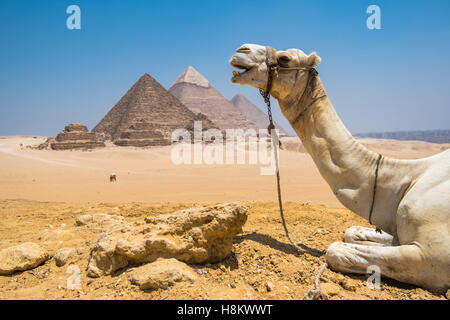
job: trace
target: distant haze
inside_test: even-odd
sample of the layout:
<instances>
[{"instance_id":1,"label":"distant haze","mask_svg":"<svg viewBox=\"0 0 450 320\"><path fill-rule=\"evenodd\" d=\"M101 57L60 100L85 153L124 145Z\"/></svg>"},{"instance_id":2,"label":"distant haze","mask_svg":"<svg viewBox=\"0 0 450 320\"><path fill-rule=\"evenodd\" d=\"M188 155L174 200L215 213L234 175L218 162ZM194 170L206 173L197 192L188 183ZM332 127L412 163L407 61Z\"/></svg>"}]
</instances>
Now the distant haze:
<instances>
[{"instance_id":1,"label":"distant haze","mask_svg":"<svg viewBox=\"0 0 450 320\"><path fill-rule=\"evenodd\" d=\"M426 131L410 131L390 132L364 133L356 134L357 137L365 137L382 139L386 139L405 140L405 141L412 140L424 141L434 143L450 143L450 130L430 130Z\"/></svg>"}]
</instances>

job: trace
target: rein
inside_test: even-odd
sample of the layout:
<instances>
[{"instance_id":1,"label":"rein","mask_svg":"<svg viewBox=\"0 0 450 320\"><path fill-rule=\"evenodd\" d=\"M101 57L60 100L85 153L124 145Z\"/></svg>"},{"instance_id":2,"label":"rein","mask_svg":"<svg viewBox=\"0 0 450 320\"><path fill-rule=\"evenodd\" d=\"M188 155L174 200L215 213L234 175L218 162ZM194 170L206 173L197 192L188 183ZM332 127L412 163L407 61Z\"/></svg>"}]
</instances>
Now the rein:
<instances>
[{"instance_id":1,"label":"rein","mask_svg":"<svg viewBox=\"0 0 450 320\"><path fill-rule=\"evenodd\" d=\"M268 78L266 88L265 90L259 90L267 106L269 121L268 131L272 138L272 146L275 150L274 151L276 170L277 189L279 209L283 227L287 238L292 245L296 248L299 253L305 253L306 251L294 242L290 235L286 225L282 203L280 180L279 163L278 153L275 146L277 141L279 142L279 138L275 130L275 126L273 121L270 98L270 92L272 87L273 79L277 77L279 70L302 70L310 72L308 83L309 84L311 78L319 73L313 68L291 67L293 68L280 67L275 55L276 51L270 47L266 47L266 62L268 70ZM307 109L313 104L311 103ZM300 116L304 113L303 111ZM313 102L317 100L316 98Z\"/></svg>"},{"instance_id":2,"label":"rein","mask_svg":"<svg viewBox=\"0 0 450 320\"><path fill-rule=\"evenodd\" d=\"M370 207L369 218L369 223L372 224L372 215L375 202L375 199L377 187L378 174L380 162L383 156L380 153L377 159L375 172L375 176L373 188L372 197L372 202ZM381 228L380 230L377 226L376 228L376 232L381 234Z\"/></svg>"},{"instance_id":3,"label":"rein","mask_svg":"<svg viewBox=\"0 0 450 320\"><path fill-rule=\"evenodd\" d=\"M278 70L302 70L309 71L309 77L307 87L302 95L302 99L308 89L309 84L312 78L313 78L319 73L313 68L309 69L305 68L288 68L280 67L275 56L276 51L270 47L266 47L266 62L268 70L268 79L265 91L260 89L260 93L264 99L268 109L269 124L268 129L269 133L272 137L272 147L274 150L276 170L277 188L279 208L283 227L287 238L292 245L301 254L306 252L306 250L295 243L291 237L287 228L282 205L280 182L279 164L278 153L276 149L276 140L280 141L275 130L275 126L273 122L270 99L270 91L272 86L273 78L278 76ZM307 291L303 299L312 300L316 300L320 298L326 300L330 297L320 289L320 278L326 268L327 268L328 264L324 258L324 256L321 257L322 264L317 273L315 279L315 288ZM313 100L296 119L296 122L314 102L327 95L323 95Z\"/></svg>"},{"instance_id":4,"label":"rein","mask_svg":"<svg viewBox=\"0 0 450 320\"><path fill-rule=\"evenodd\" d=\"M272 87L273 79L278 77L278 71L300 70L309 71L307 85L300 99L301 102L305 94L309 89L312 92L310 81L319 74L314 68L292 67L279 67L275 49L268 46L266 48L266 63L268 71L268 76L266 88L265 90L259 90L267 106L268 111L269 123L268 130L273 139L272 147L274 150L276 170L277 188L279 208L283 227L287 238L292 245L297 249L299 253L304 253L307 251L295 243L291 237L287 228L283 210L280 183L279 162L277 149L275 149L276 141L279 140L273 121L270 99L270 92ZM321 298L326 300L330 297L320 289L320 278L325 269L329 266L323 256L321 256L322 264L317 272L315 280L315 288L306 292L304 299L315 300ZM377 186L378 174L380 163L383 156L379 154L376 164L374 184L373 186L372 201L370 208L369 221L372 225L372 216L375 200ZM293 123L297 123L302 117L316 101L326 96L326 93L316 98L313 98L310 102L296 118ZM381 233L381 231L377 226L376 232Z\"/></svg>"}]
</instances>

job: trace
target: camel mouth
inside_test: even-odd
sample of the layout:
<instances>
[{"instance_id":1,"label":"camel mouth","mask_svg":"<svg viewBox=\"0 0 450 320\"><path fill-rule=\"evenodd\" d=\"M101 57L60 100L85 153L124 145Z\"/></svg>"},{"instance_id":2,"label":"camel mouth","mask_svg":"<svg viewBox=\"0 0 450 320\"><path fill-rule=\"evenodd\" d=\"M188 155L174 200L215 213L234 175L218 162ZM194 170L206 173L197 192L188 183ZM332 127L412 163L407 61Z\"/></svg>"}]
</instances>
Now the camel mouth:
<instances>
[{"instance_id":1,"label":"camel mouth","mask_svg":"<svg viewBox=\"0 0 450 320\"><path fill-rule=\"evenodd\" d=\"M231 61L231 66L238 69L242 70L244 71L235 70L232 72L233 76L233 79L247 72L253 68L251 67L239 64L232 62Z\"/></svg>"}]
</instances>

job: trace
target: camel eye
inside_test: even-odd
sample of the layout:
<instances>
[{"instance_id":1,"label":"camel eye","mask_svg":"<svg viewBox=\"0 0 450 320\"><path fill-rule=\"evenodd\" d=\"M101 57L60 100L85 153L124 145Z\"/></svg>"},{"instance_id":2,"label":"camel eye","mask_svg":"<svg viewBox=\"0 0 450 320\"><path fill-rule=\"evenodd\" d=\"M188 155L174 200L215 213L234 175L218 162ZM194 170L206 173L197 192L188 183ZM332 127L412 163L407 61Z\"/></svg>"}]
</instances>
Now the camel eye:
<instances>
[{"instance_id":1,"label":"camel eye","mask_svg":"<svg viewBox=\"0 0 450 320\"><path fill-rule=\"evenodd\" d=\"M237 52L240 53L250 53L251 50L249 48L245 47L242 47L238 49Z\"/></svg>"},{"instance_id":2,"label":"camel eye","mask_svg":"<svg viewBox=\"0 0 450 320\"><path fill-rule=\"evenodd\" d=\"M287 64L289 63L291 59L287 56L281 56L280 58L279 56L278 62L282 64Z\"/></svg>"}]
</instances>

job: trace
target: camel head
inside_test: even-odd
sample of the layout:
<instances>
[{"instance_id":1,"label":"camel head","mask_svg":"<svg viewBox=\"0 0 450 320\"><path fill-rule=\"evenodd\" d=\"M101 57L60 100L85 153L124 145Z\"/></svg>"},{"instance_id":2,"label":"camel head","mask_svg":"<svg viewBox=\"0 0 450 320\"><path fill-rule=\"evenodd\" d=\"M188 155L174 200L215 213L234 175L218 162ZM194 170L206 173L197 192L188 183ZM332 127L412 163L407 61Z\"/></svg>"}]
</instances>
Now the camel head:
<instances>
[{"instance_id":1,"label":"camel head","mask_svg":"<svg viewBox=\"0 0 450 320\"><path fill-rule=\"evenodd\" d=\"M284 51L277 51L272 48L273 52L272 56L277 62L280 69L277 76L273 78L271 93L275 98L280 100L290 98L294 99L297 96L301 96L307 84L308 78L308 70L315 67L320 63L321 58L314 52L307 56L303 51L296 49L291 49ZM265 46L253 44L244 44L234 53L230 60L230 65L243 71L234 70L231 82L243 85L249 85L262 90L266 89L268 79L267 50ZM287 68L303 68L306 70L287 70Z\"/></svg>"}]
</instances>

